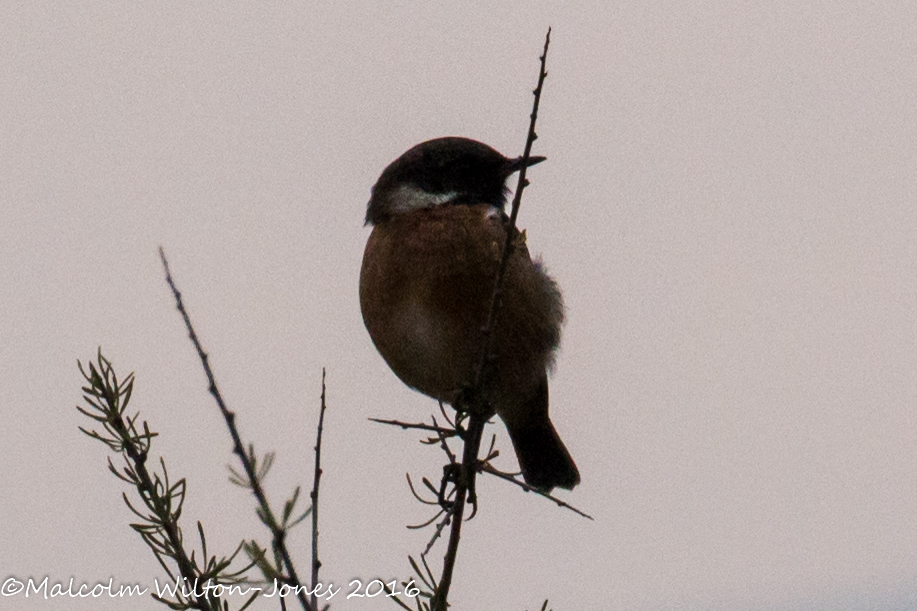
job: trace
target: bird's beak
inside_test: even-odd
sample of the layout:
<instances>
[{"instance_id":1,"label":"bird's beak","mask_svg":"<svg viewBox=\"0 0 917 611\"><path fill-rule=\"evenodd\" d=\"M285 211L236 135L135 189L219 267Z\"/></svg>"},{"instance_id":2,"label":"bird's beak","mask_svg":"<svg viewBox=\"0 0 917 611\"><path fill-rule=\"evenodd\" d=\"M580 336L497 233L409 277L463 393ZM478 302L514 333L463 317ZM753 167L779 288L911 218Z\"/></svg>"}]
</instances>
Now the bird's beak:
<instances>
[{"instance_id":1,"label":"bird's beak","mask_svg":"<svg viewBox=\"0 0 917 611\"><path fill-rule=\"evenodd\" d=\"M540 156L530 156L527 161L527 163L523 163L525 158L520 157L508 160L506 167L506 175L508 176L522 169L522 167L530 167L546 160L546 157Z\"/></svg>"}]
</instances>

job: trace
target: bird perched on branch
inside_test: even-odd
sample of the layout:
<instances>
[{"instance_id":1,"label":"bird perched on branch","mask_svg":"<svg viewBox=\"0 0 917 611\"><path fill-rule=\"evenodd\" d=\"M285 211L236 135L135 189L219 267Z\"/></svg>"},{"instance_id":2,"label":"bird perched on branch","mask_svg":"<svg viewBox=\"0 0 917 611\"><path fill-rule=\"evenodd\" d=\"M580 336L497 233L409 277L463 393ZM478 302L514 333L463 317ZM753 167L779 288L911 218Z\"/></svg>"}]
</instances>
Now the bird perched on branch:
<instances>
[{"instance_id":1,"label":"bird perched on branch","mask_svg":"<svg viewBox=\"0 0 917 611\"><path fill-rule=\"evenodd\" d=\"M418 144L387 166L372 189L365 222L374 227L365 248L360 279L360 301L363 319L375 346L395 374L408 386L451 406L473 381L480 359L491 301L509 226L506 214L507 178L523 167L523 158L508 158L481 142L459 137L445 137ZM504 420L526 483L546 492L556 486L571 489L581 480L576 466L549 419L547 372L552 366L564 317L562 294L539 260L531 260L523 233L513 230L513 250L505 272L488 358L489 373L483 378L481 394L490 410ZM529 157L527 167L542 162L544 157Z\"/></svg>"}]
</instances>

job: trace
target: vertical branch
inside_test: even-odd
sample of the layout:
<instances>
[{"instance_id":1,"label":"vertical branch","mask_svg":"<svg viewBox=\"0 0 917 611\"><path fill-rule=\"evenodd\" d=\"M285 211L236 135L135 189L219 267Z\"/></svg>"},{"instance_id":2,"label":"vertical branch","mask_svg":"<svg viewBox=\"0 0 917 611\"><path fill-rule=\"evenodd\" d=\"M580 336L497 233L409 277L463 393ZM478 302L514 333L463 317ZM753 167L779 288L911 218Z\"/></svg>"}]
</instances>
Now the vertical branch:
<instances>
[{"instance_id":1,"label":"vertical branch","mask_svg":"<svg viewBox=\"0 0 917 611\"><path fill-rule=\"evenodd\" d=\"M471 412L467 434L464 444L463 458L460 466L461 474L457 479L455 487L456 492L455 501L451 514L451 529L444 561L443 572L432 601L432 611L445 611L447 607L447 600L452 580L460 538L467 493L474 486L475 466L486 418L478 412Z\"/></svg>"},{"instance_id":2,"label":"vertical branch","mask_svg":"<svg viewBox=\"0 0 917 611\"><path fill-rule=\"evenodd\" d=\"M318 554L318 529L319 487L322 471L320 466L323 423L326 407L326 389L325 380L326 372L323 366L322 373L321 402L319 423L317 429L317 439L315 449L315 463L313 483L313 489L311 493L312 509L312 565L311 582L313 590L311 597L312 607L317 611L318 607L315 591L319 576L319 569L321 565Z\"/></svg>"},{"instance_id":3,"label":"vertical branch","mask_svg":"<svg viewBox=\"0 0 917 611\"><path fill-rule=\"evenodd\" d=\"M490 349L492 330L496 323L498 312L498 304L506 269L515 246L516 222L524 188L529 184L526 178L527 167L533 144L538 137L535 128L543 85L547 75L546 66L546 60L550 39L551 28L549 27L546 36L542 55L540 57L540 68L537 86L533 91L534 99L530 122L516 188L506 233L507 235L492 295L487 322L483 330L483 339L481 352L475 376L473 388L479 389L482 384Z\"/></svg>"},{"instance_id":4,"label":"vertical branch","mask_svg":"<svg viewBox=\"0 0 917 611\"><path fill-rule=\"evenodd\" d=\"M551 31L549 27L540 61L540 68L537 86L533 92L534 102L518 182L506 231L506 238L490 304L487 322L483 330L482 348L470 394L470 405L463 401L462 410L469 413L469 423L464 448L460 474L455 485L455 503L452 510L450 535L444 560L443 572L432 601L432 611L446 611L448 596L452 581L467 497L473 498L478 454L486 420L485 411L481 408L479 396L489 359L492 331L497 319L499 300L506 269L514 248L516 230L515 226L523 190L528 183L525 177L527 164L534 141L537 137L535 127L543 84L546 77L546 60Z\"/></svg>"}]
</instances>

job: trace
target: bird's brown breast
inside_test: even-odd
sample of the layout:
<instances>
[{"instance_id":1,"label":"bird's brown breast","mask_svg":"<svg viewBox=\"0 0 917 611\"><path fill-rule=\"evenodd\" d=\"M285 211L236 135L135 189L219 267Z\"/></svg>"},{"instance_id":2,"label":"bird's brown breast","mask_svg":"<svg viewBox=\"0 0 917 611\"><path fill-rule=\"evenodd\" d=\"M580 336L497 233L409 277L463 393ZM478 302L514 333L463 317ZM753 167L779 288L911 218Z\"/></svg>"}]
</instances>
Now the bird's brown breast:
<instances>
[{"instance_id":1,"label":"bird's brown breast","mask_svg":"<svg viewBox=\"0 0 917 611\"><path fill-rule=\"evenodd\" d=\"M506 234L500 215L490 206L447 205L401 214L375 226L366 246L360 278L360 300L364 321L376 347L397 376L409 386L450 404L462 387L470 382L480 354L483 334ZM494 404L502 403L500 396L534 391L550 363L563 318L563 305L555 284L530 257L521 235L507 269L497 324L492 341L493 365L496 371L490 393Z\"/></svg>"}]
</instances>

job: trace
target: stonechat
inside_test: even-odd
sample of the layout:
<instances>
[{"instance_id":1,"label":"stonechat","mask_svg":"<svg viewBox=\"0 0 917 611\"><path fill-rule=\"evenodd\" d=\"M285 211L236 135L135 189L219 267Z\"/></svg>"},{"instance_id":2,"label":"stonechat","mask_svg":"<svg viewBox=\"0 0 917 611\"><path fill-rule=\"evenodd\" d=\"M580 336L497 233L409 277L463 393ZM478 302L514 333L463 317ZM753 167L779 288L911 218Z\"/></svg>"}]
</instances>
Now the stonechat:
<instances>
[{"instance_id":1,"label":"stonechat","mask_svg":"<svg viewBox=\"0 0 917 611\"><path fill-rule=\"evenodd\" d=\"M373 228L365 248L359 287L362 316L372 341L391 369L406 385L451 406L473 379L483 345L483 333L509 225L506 213L507 178L523 167L523 158L508 158L481 142L456 136L425 141L407 151L384 170L372 189L365 220ZM557 486L571 490L580 480L578 469L549 419L547 372L552 366L564 317L562 294L539 260L532 261L525 242L525 232L513 231L514 248L504 276L497 321L491 335L490 375L486 376L481 391L486 404L506 424L525 482L545 492ZM543 157L529 157L527 167L543 161Z\"/></svg>"}]
</instances>

